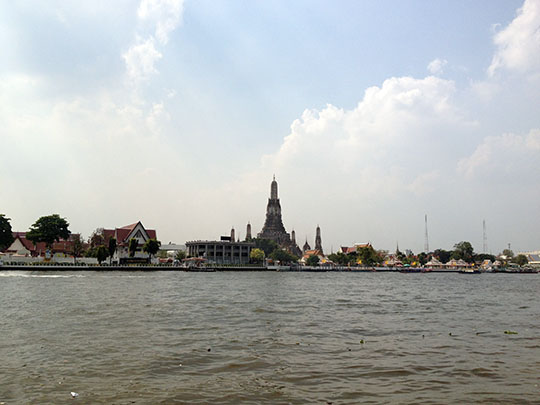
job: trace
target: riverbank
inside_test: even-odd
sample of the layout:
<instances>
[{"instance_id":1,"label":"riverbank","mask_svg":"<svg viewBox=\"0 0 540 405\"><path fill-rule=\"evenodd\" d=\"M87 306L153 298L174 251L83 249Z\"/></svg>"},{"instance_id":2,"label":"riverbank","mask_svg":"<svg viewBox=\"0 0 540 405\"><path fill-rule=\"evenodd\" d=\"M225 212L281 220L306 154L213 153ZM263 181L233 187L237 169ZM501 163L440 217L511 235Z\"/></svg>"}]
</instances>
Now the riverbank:
<instances>
[{"instance_id":1,"label":"riverbank","mask_svg":"<svg viewBox=\"0 0 540 405\"><path fill-rule=\"evenodd\" d=\"M180 271L189 272L227 272L231 271L264 272L337 272L364 273L386 273L390 272L397 273L460 273L461 269L432 269L410 268L398 268L378 267L374 268L358 267L334 267L286 266L219 266L197 267L186 268L177 266L157 265L107 265L99 266L57 264L39 265L13 265L5 264L0 267L0 271L87 271L100 272L123 271L136 271L147 272L170 271L176 272ZM500 269L496 271L484 272L481 273L506 274L537 274L537 271L511 271L504 269Z\"/></svg>"}]
</instances>

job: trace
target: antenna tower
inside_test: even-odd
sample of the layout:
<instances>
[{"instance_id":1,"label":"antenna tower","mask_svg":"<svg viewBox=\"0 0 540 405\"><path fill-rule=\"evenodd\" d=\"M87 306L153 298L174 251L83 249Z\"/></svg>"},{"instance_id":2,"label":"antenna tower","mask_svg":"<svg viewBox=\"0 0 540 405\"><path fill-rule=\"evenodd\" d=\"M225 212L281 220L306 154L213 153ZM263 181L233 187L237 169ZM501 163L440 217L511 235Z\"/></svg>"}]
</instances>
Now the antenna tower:
<instances>
[{"instance_id":1,"label":"antenna tower","mask_svg":"<svg viewBox=\"0 0 540 405\"><path fill-rule=\"evenodd\" d=\"M427 213L425 216L425 239L424 250L426 254L429 253L429 247L428 230L428 226Z\"/></svg>"},{"instance_id":2,"label":"antenna tower","mask_svg":"<svg viewBox=\"0 0 540 405\"><path fill-rule=\"evenodd\" d=\"M486 226L486 222L484 218L483 223L483 253L487 253L488 248L487 245L487 239Z\"/></svg>"}]
</instances>

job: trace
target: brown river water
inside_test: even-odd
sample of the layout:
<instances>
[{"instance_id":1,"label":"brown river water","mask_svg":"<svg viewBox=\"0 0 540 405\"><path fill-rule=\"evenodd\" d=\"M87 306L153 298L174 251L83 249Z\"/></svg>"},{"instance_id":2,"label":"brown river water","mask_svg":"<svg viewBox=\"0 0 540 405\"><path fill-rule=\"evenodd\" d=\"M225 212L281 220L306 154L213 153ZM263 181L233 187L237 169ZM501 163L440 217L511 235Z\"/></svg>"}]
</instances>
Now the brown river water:
<instances>
[{"instance_id":1,"label":"brown river water","mask_svg":"<svg viewBox=\"0 0 540 405\"><path fill-rule=\"evenodd\" d=\"M540 404L540 275L467 274L221 272L209 273L168 272L0 272L0 404L334 404Z\"/></svg>"}]
</instances>

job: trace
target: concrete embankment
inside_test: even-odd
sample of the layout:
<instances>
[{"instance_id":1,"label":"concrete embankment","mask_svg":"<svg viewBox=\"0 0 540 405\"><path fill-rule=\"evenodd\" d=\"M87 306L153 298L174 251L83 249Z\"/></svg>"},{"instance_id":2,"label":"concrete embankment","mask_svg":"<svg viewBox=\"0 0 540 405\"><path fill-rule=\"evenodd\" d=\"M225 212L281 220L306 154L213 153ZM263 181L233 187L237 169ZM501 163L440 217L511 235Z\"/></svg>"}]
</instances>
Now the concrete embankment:
<instances>
[{"instance_id":1,"label":"concrete embankment","mask_svg":"<svg viewBox=\"0 0 540 405\"><path fill-rule=\"evenodd\" d=\"M203 272L228 271L262 271L295 272L346 272L353 273L366 272L370 273L389 272L414 273L423 272L419 269L414 269L410 270L395 268L378 268L318 267L310 267L306 266L298 267L278 266L280 267L246 266L218 266L195 268L186 268L174 266L129 265L119 266L112 266L106 265L102 266L62 265L13 265L5 264L0 267L0 271L93 271L98 272L121 271L139 271L146 272L169 271ZM445 269L443 270L437 270L423 271L426 273L456 273L460 271L452 269Z\"/></svg>"}]
</instances>

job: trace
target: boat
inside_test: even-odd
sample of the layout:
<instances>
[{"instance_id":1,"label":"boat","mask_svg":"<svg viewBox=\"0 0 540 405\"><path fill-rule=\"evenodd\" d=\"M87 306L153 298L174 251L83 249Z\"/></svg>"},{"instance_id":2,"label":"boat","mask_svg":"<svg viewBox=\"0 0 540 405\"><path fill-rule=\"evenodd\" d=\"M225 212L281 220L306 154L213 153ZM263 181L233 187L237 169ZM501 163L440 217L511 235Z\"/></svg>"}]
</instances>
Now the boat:
<instances>
[{"instance_id":1,"label":"boat","mask_svg":"<svg viewBox=\"0 0 540 405\"><path fill-rule=\"evenodd\" d=\"M482 272L478 269L468 268L463 268L465 269L460 269L458 272L462 274L479 274Z\"/></svg>"}]
</instances>

